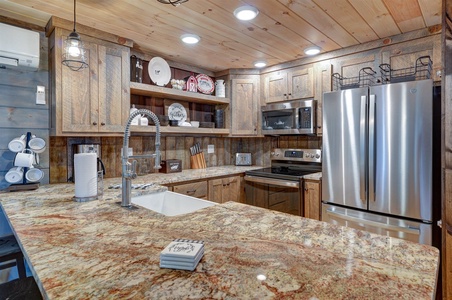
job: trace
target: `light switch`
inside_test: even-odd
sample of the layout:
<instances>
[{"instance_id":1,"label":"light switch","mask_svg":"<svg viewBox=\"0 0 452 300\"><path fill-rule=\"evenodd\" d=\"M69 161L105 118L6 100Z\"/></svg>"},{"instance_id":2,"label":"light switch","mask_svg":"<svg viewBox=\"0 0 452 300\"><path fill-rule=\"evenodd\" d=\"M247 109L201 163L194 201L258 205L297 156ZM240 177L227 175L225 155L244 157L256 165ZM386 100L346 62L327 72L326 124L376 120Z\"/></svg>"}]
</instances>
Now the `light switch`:
<instances>
[{"instance_id":1,"label":"light switch","mask_svg":"<svg viewBox=\"0 0 452 300\"><path fill-rule=\"evenodd\" d=\"M44 105L46 104L45 95L45 86L37 86L36 99L36 104L39 105Z\"/></svg>"},{"instance_id":2,"label":"light switch","mask_svg":"<svg viewBox=\"0 0 452 300\"><path fill-rule=\"evenodd\" d=\"M207 149L207 153L214 153L214 149L215 151L214 146L215 145L208 145Z\"/></svg>"}]
</instances>

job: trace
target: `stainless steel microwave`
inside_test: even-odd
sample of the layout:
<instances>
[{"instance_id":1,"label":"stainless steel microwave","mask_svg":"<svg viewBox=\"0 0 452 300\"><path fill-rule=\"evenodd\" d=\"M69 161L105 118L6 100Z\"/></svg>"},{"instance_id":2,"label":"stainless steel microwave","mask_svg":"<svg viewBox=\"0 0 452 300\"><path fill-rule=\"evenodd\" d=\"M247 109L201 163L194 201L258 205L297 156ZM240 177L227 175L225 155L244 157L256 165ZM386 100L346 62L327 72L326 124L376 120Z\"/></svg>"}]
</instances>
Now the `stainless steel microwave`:
<instances>
[{"instance_id":1,"label":"stainless steel microwave","mask_svg":"<svg viewBox=\"0 0 452 300\"><path fill-rule=\"evenodd\" d=\"M315 129L316 115L316 100L311 99L309 100L295 100L286 102L274 103L266 105L261 107L262 117L262 131L264 135L286 135L303 134L312 135L316 133Z\"/></svg>"}]
</instances>

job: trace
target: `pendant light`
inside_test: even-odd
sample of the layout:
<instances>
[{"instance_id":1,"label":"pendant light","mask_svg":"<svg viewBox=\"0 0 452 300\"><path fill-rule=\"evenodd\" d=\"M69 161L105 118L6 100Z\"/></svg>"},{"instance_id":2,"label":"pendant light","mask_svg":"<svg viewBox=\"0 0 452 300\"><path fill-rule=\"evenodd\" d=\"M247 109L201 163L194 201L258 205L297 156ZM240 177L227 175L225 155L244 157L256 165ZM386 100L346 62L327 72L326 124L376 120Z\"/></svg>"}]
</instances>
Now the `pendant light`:
<instances>
[{"instance_id":1,"label":"pendant light","mask_svg":"<svg viewBox=\"0 0 452 300\"><path fill-rule=\"evenodd\" d=\"M76 31L76 0L74 0L74 25L73 32L71 32L65 41L64 46L62 58L62 64L68 67L74 71L79 71L83 69L88 67L85 57L85 51L83 48L83 44L78 33Z\"/></svg>"},{"instance_id":2,"label":"pendant light","mask_svg":"<svg viewBox=\"0 0 452 300\"><path fill-rule=\"evenodd\" d=\"M157 0L160 2L166 4L170 4L174 6L176 6L181 5L179 4L189 1L187 0Z\"/></svg>"}]
</instances>

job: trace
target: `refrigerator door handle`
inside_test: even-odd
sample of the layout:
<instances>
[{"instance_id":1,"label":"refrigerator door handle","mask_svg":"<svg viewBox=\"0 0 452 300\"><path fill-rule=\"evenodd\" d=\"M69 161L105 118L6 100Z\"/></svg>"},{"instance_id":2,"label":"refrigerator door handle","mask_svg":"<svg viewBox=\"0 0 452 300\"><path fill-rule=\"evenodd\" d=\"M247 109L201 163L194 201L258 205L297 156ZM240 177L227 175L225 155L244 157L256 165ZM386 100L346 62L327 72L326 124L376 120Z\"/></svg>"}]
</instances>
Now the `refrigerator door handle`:
<instances>
[{"instance_id":1,"label":"refrigerator door handle","mask_svg":"<svg viewBox=\"0 0 452 300\"><path fill-rule=\"evenodd\" d=\"M365 203L367 200L367 188L366 181L367 183L366 162L366 144L367 126L366 122L367 118L366 114L367 110L367 96L361 96L361 104L360 121L361 119L360 126L360 154L359 154L361 158L359 167L360 171L360 197L361 201Z\"/></svg>"},{"instance_id":2,"label":"refrigerator door handle","mask_svg":"<svg viewBox=\"0 0 452 300\"><path fill-rule=\"evenodd\" d=\"M370 95L369 108L369 133L368 164L368 196L370 201L375 201L375 167L376 163L375 158L376 160L375 153L375 141L376 135L375 130L376 126L375 122L376 122L375 112L376 110L376 104L375 95Z\"/></svg>"},{"instance_id":3,"label":"refrigerator door handle","mask_svg":"<svg viewBox=\"0 0 452 300\"><path fill-rule=\"evenodd\" d=\"M385 229L389 231L400 232L402 232L410 234L414 234L418 236L420 235L420 228L410 226L406 227L404 227L396 226L378 222L368 220L355 217L346 215L332 211L331 209L327 209L326 212L330 216L349 221L356 223L360 223L364 225L367 225L380 228Z\"/></svg>"}]
</instances>

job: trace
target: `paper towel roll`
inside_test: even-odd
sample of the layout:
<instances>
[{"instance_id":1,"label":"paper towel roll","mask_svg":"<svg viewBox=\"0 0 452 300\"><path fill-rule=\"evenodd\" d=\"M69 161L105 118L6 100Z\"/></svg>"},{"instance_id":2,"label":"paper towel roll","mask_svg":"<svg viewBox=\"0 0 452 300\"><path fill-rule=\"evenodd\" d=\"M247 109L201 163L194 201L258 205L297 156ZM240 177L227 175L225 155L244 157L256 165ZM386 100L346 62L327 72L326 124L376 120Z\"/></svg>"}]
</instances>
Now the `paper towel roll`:
<instances>
[{"instance_id":1,"label":"paper towel roll","mask_svg":"<svg viewBox=\"0 0 452 300\"><path fill-rule=\"evenodd\" d=\"M81 198L92 197L97 196L97 153L80 153L74 155L74 162L75 184L75 197Z\"/></svg>"}]
</instances>

